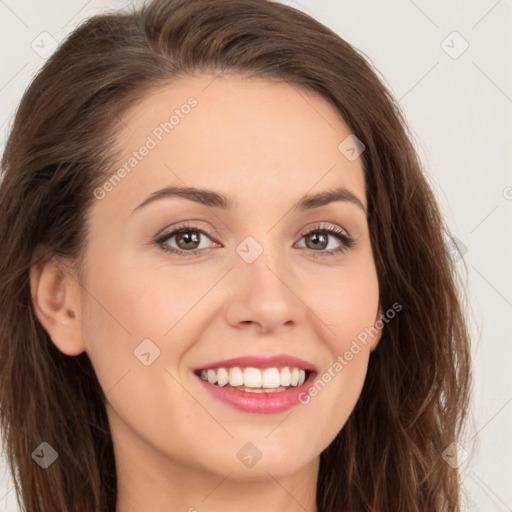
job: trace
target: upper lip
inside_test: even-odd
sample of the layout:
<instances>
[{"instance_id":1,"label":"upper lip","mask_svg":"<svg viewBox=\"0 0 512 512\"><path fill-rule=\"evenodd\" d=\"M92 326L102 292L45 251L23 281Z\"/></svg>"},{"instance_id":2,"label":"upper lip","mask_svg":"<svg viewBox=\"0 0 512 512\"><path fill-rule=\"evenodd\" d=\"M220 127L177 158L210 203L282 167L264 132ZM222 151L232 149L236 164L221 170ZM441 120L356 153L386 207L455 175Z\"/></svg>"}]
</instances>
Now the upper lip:
<instances>
[{"instance_id":1,"label":"upper lip","mask_svg":"<svg viewBox=\"0 0 512 512\"><path fill-rule=\"evenodd\" d=\"M208 363L198 369L206 370L208 369L237 367L252 367L262 369L267 368L291 366L306 370L315 371L315 366L307 361L291 355L282 354L268 357L252 355L246 356L242 356L225 360Z\"/></svg>"}]
</instances>

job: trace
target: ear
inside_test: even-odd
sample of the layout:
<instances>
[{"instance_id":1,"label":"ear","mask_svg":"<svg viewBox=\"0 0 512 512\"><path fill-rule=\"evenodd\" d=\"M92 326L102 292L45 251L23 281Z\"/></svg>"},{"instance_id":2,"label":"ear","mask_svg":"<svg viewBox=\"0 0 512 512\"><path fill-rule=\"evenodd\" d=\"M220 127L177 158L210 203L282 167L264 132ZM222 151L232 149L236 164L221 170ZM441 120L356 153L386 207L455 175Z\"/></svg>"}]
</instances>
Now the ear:
<instances>
[{"instance_id":1,"label":"ear","mask_svg":"<svg viewBox=\"0 0 512 512\"><path fill-rule=\"evenodd\" d=\"M30 282L32 300L37 318L49 335L53 342L62 353L71 356L80 355L85 349L81 329L79 284L63 263L54 257L46 262L31 265Z\"/></svg>"},{"instance_id":2,"label":"ear","mask_svg":"<svg viewBox=\"0 0 512 512\"><path fill-rule=\"evenodd\" d=\"M382 335L382 331L384 322L383 323L381 319L383 315L380 303L374 325L374 329L378 331L375 335L370 338L369 344L370 348L370 352L373 352L377 348L378 344L381 339Z\"/></svg>"}]
</instances>

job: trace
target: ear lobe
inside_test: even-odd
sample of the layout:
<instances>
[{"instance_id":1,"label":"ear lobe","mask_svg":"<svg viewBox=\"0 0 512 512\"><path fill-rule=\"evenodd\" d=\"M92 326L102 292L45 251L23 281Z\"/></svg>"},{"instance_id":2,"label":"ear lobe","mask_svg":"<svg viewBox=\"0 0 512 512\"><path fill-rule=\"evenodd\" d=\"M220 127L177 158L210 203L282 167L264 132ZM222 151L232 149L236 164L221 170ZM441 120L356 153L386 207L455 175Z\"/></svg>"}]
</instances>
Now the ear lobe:
<instances>
[{"instance_id":1,"label":"ear lobe","mask_svg":"<svg viewBox=\"0 0 512 512\"><path fill-rule=\"evenodd\" d=\"M85 349L82 336L79 314L80 306L77 281L65 271L63 266L55 257L45 262L32 265L30 272L30 280L31 296L36 316L54 343L60 351L67 355L73 356L81 354Z\"/></svg>"},{"instance_id":2,"label":"ear lobe","mask_svg":"<svg viewBox=\"0 0 512 512\"><path fill-rule=\"evenodd\" d=\"M370 352L373 352L377 347L382 337L382 332L383 324L380 328L377 326L384 323L381 320L378 325L377 323L383 316L382 308L380 304L379 306L378 312L377 314L374 325L374 329L378 331L374 336L372 336L369 344L370 348Z\"/></svg>"}]
</instances>

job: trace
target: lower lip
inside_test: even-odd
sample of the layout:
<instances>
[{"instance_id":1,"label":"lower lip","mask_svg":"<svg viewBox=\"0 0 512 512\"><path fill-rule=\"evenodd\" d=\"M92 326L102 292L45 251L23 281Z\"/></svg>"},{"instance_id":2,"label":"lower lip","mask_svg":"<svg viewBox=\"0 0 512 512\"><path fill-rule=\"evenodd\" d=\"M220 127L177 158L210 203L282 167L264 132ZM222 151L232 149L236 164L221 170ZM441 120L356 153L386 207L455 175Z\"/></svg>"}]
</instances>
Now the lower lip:
<instances>
[{"instance_id":1,"label":"lower lip","mask_svg":"<svg viewBox=\"0 0 512 512\"><path fill-rule=\"evenodd\" d=\"M195 374L194 375L211 395L215 398L235 408L246 412L268 414L283 412L300 403L299 397L306 392L315 376L315 372L311 372L307 380L301 386L291 387L285 391L265 393L254 393L242 391L234 388L217 386L203 380Z\"/></svg>"}]
</instances>

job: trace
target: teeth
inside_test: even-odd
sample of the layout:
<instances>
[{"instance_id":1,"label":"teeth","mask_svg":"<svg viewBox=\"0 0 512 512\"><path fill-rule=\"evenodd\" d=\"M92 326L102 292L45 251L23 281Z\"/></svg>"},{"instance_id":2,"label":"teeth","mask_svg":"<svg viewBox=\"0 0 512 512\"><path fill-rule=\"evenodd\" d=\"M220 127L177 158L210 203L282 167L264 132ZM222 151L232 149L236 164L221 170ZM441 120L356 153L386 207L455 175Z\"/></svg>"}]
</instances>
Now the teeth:
<instances>
[{"instance_id":1,"label":"teeth","mask_svg":"<svg viewBox=\"0 0 512 512\"><path fill-rule=\"evenodd\" d=\"M262 377L260 369L248 367L243 371L244 379L244 386L254 388L261 388Z\"/></svg>"},{"instance_id":2,"label":"teeth","mask_svg":"<svg viewBox=\"0 0 512 512\"><path fill-rule=\"evenodd\" d=\"M280 384L283 386L289 386L291 383L291 375L290 371L288 367L286 367L281 370L280 375Z\"/></svg>"},{"instance_id":3,"label":"teeth","mask_svg":"<svg viewBox=\"0 0 512 512\"><path fill-rule=\"evenodd\" d=\"M229 369L229 384L234 387L241 386L244 384L244 379L243 374L240 368L238 367L234 367Z\"/></svg>"},{"instance_id":4,"label":"teeth","mask_svg":"<svg viewBox=\"0 0 512 512\"><path fill-rule=\"evenodd\" d=\"M276 388L280 386L280 371L276 368L268 368L270 369L265 369L262 375L261 384L263 388Z\"/></svg>"},{"instance_id":5,"label":"teeth","mask_svg":"<svg viewBox=\"0 0 512 512\"><path fill-rule=\"evenodd\" d=\"M215 370L210 369L208 370L207 371L207 379L210 384L215 384L217 380L217 375Z\"/></svg>"},{"instance_id":6,"label":"teeth","mask_svg":"<svg viewBox=\"0 0 512 512\"><path fill-rule=\"evenodd\" d=\"M282 391L291 386L295 387L303 384L305 380L306 374L305 370L296 367L270 368L262 370L252 367L247 367L243 369L239 367L233 367L228 369L224 368L202 370L200 375L202 380L207 381L211 384L215 384L219 386L244 387L244 390L251 392L267 392L263 390Z\"/></svg>"},{"instance_id":7,"label":"teeth","mask_svg":"<svg viewBox=\"0 0 512 512\"><path fill-rule=\"evenodd\" d=\"M284 391L288 389L287 387L283 387L281 386L277 388L248 388L243 386L243 387L236 388L238 389L246 392L255 393L268 393L279 392Z\"/></svg>"},{"instance_id":8,"label":"teeth","mask_svg":"<svg viewBox=\"0 0 512 512\"><path fill-rule=\"evenodd\" d=\"M224 386L228 383L229 379L228 373L226 369L220 367L217 371L217 382L219 386Z\"/></svg>"}]
</instances>

